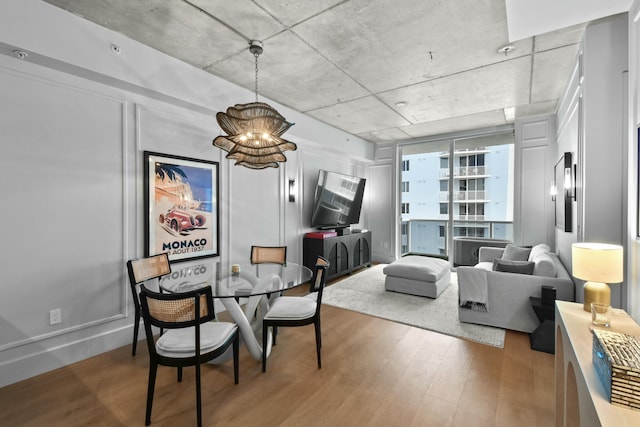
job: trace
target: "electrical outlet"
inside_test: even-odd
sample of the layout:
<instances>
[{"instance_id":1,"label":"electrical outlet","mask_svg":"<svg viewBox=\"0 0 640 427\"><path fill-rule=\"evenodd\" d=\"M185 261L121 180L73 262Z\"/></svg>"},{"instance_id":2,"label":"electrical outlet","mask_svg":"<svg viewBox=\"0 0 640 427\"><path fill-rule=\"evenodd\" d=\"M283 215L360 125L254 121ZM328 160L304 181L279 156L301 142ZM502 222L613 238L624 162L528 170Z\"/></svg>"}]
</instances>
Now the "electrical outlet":
<instances>
[{"instance_id":1,"label":"electrical outlet","mask_svg":"<svg viewBox=\"0 0 640 427\"><path fill-rule=\"evenodd\" d=\"M61 323L61 310L59 307L58 309L50 310L49 314L50 316L50 325L53 325Z\"/></svg>"}]
</instances>

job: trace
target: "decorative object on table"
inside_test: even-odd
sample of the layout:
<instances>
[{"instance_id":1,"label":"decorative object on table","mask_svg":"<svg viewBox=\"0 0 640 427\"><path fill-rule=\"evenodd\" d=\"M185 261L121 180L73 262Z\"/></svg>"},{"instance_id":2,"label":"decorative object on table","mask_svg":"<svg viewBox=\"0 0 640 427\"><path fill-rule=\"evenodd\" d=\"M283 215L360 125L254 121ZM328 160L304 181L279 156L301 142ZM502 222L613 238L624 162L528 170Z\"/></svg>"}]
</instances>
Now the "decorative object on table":
<instances>
[{"instance_id":1,"label":"decorative object on table","mask_svg":"<svg viewBox=\"0 0 640 427\"><path fill-rule=\"evenodd\" d=\"M640 411L640 338L622 333L598 329L592 329L593 339L592 358L597 374L605 389L607 397L612 404Z\"/></svg>"},{"instance_id":2,"label":"decorative object on table","mask_svg":"<svg viewBox=\"0 0 640 427\"><path fill-rule=\"evenodd\" d=\"M591 303L592 323L597 326L608 327L611 325L611 305L593 302Z\"/></svg>"},{"instance_id":3,"label":"decorative object on table","mask_svg":"<svg viewBox=\"0 0 640 427\"><path fill-rule=\"evenodd\" d=\"M159 365L173 367L177 367L177 380L181 383L183 367L195 366L197 421L198 426L202 426L201 383L201 364L216 359L232 348L234 369L234 382L238 385L239 367L239 328L235 323L216 321L212 290L210 286L183 293L155 293L141 285L140 298L150 360L145 425L150 425L157 370ZM156 340L152 327L163 328L167 331Z\"/></svg>"},{"instance_id":4,"label":"decorative object on table","mask_svg":"<svg viewBox=\"0 0 640 427\"><path fill-rule=\"evenodd\" d=\"M141 315L141 310L138 293L138 285L149 280L157 278L159 281L162 277L171 273L171 267L166 253L151 256L151 257L128 260L127 265L128 276L134 304L134 326L132 348L132 356L135 356L138 338L139 326Z\"/></svg>"},{"instance_id":5,"label":"decorative object on table","mask_svg":"<svg viewBox=\"0 0 640 427\"><path fill-rule=\"evenodd\" d=\"M218 112L216 118L219 125L227 135L220 135L213 140L213 145L228 152L227 158L236 160L235 165L240 165L254 169L263 169L269 167L278 168L278 162L287 162L282 151L296 151L297 145L280 137L294 124L289 122L276 110L266 103L258 102L258 57L263 51L263 44L253 39L250 43L249 51L255 56L255 102L244 104L237 104L227 109L226 113Z\"/></svg>"},{"instance_id":6,"label":"decorative object on table","mask_svg":"<svg viewBox=\"0 0 640 427\"><path fill-rule=\"evenodd\" d=\"M583 309L589 313L591 310L591 303L594 302L610 305L610 289L607 283L620 283L623 279L623 246L601 243L574 243L572 246L572 273L574 277L587 281L584 285L584 298Z\"/></svg>"},{"instance_id":7,"label":"decorative object on table","mask_svg":"<svg viewBox=\"0 0 640 427\"><path fill-rule=\"evenodd\" d=\"M170 261L182 261L219 255L218 162L174 156L144 151L145 249L145 256L167 252Z\"/></svg>"},{"instance_id":8,"label":"decorative object on table","mask_svg":"<svg viewBox=\"0 0 640 427\"><path fill-rule=\"evenodd\" d=\"M238 275L240 273L241 269L240 265L238 264L233 264L231 267L232 274Z\"/></svg>"},{"instance_id":9,"label":"decorative object on table","mask_svg":"<svg viewBox=\"0 0 640 427\"><path fill-rule=\"evenodd\" d=\"M274 347L276 344L276 336L275 329L279 327L296 327L314 324L315 330L317 361L318 369L321 369L321 318L320 318L322 298L326 280L326 271L331 263L322 257L318 257L315 265L314 276L311 283L311 293L307 296L281 296L275 300L264 317L262 324L262 347L263 351L262 356L262 372L266 372L266 365L268 342L268 328L270 327L274 329L272 336Z\"/></svg>"},{"instance_id":10,"label":"decorative object on table","mask_svg":"<svg viewBox=\"0 0 640 427\"><path fill-rule=\"evenodd\" d=\"M546 285L542 285L541 288L541 296L542 304L546 306L553 306L555 302L556 296L556 288L552 286Z\"/></svg>"},{"instance_id":11,"label":"decorative object on table","mask_svg":"<svg viewBox=\"0 0 640 427\"><path fill-rule=\"evenodd\" d=\"M556 228L566 232L572 232L572 202L575 197L575 174L573 173L572 156L572 152L565 152L556 164L554 168L554 183L551 190L552 198L555 202L555 220Z\"/></svg>"}]
</instances>

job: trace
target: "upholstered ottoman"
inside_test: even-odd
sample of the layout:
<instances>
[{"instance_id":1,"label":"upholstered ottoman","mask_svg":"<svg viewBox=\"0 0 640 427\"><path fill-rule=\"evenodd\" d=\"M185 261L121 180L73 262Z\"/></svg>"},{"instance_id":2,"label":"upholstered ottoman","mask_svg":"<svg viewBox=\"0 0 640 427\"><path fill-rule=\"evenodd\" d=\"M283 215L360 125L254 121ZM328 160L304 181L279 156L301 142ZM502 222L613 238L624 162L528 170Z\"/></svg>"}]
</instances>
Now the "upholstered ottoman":
<instances>
[{"instance_id":1,"label":"upholstered ottoman","mask_svg":"<svg viewBox=\"0 0 640 427\"><path fill-rule=\"evenodd\" d=\"M450 283L450 269L449 262L441 259L421 256L406 256L384 267L383 271L386 276L385 285L386 290L433 298L437 298Z\"/></svg>"}]
</instances>

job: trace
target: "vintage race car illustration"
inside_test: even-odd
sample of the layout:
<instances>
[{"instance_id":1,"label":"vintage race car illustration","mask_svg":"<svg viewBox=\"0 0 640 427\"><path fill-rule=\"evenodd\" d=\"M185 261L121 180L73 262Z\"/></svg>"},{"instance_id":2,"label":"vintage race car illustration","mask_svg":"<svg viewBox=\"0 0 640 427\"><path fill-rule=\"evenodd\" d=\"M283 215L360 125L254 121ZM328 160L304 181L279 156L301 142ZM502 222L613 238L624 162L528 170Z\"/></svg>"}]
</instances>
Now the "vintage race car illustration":
<instances>
[{"instance_id":1,"label":"vintage race car illustration","mask_svg":"<svg viewBox=\"0 0 640 427\"><path fill-rule=\"evenodd\" d=\"M166 229L175 233L180 233L187 232L194 229L202 227L205 224L206 220L205 216L195 211L184 206L180 206L176 205L167 211L167 213L159 215L159 221L164 227Z\"/></svg>"}]
</instances>

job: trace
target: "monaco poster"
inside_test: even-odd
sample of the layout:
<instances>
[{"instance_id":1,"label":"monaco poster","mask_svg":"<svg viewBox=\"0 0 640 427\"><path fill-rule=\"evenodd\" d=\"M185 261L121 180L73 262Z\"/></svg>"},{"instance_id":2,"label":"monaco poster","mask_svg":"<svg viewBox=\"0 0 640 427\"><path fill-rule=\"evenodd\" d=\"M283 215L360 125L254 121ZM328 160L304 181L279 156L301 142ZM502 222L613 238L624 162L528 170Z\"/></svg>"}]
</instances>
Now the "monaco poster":
<instances>
[{"instance_id":1,"label":"monaco poster","mask_svg":"<svg viewBox=\"0 0 640 427\"><path fill-rule=\"evenodd\" d=\"M145 204L147 213L145 230L146 238L146 256L167 252L171 261L186 260L219 255L218 240L218 163L214 162L149 152L145 152Z\"/></svg>"}]
</instances>

